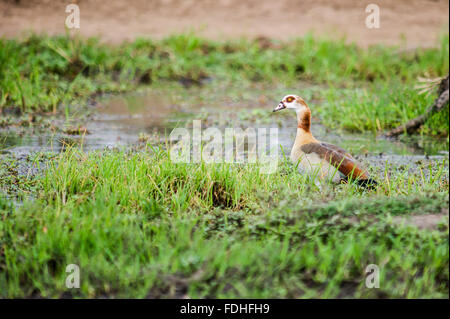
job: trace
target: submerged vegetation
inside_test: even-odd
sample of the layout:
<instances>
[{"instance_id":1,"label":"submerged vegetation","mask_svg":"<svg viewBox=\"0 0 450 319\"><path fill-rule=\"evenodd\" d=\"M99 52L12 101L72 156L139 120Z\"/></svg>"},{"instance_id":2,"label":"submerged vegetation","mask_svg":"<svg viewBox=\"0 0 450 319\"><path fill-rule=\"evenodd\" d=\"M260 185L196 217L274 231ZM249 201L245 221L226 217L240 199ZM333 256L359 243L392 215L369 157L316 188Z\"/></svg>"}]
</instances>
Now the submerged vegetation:
<instances>
[{"instance_id":1,"label":"submerged vegetation","mask_svg":"<svg viewBox=\"0 0 450 319\"><path fill-rule=\"evenodd\" d=\"M374 171L381 185L371 193L351 184L337 186L326 184L319 187L287 162L281 162L277 174L260 174L258 165L202 164L173 164L164 150L148 147L139 151L110 151L83 153L75 150L62 153L48 162L43 174L34 176L32 186L23 183L16 195L22 194L23 204L15 207L10 199L0 198L0 297L187 297L379 297L448 297L448 187L448 167L446 163L415 169L416 173L406 174L408 168ZM81 270L81 289L65 288L66 268L67 264L78 264ZM365 266L376 263L380 268L380 289L368 289L365 285ZM437 217L442 222L431 225L416 223L415 218Z\"/></svg>"},{"instance_id":2,"label":"submerged vegetation","mask_svg":"<svg viewBox=\"0 0 450 319\"><path fill-rule=\"evenodd\" d=\"M253 82L276 83L296 88L298 94L304 94L304 84L317 85L321 88L314 97L318 102L321 118L326 125L360 131L369 130L375 131L388 129L420 114L433 101L434 95L421 95L414 89L418 76L437 77L447 75L449 67L449 34L442 36L438 47L413 51L403 51L398 48L378 46L362 49L353 44L346 44L344 40L334 41L309 36L285 42L277 42L264 38L219 42L202 39L192 35L177 35L158 41L142 39L116 46L104 44L95 39L84 40L80 38L33 36L23 40L12 40L0 39L0 110L12 110L16 112L66 112L68 108L96 94L134 90L137 86L176 81L185 86L208 84L223 90L231 83L240 83L244 86ZM448 109L433 117L425 127L423 132L448 136Z\"/></svg>"}]
</instances>

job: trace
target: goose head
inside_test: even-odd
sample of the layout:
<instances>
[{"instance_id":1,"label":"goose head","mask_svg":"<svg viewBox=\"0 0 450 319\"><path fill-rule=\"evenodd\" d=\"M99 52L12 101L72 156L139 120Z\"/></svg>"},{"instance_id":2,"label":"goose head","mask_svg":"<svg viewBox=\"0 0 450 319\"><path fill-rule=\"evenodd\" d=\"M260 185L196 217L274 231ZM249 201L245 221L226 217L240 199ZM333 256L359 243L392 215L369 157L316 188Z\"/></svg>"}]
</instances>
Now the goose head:
<instances>
[{"instance_id":1,"label":"goose head","mask_svg":"<svg viewBox=\"0 0 450 319\"><path fill-rule=\"evenodd\" d=\"M274 112L276 112L285 109L293 109L297 112L308 110L308 107L304 100L299 96L291 94L284 97L273 111Z\"/></svg>"}]
</instances>

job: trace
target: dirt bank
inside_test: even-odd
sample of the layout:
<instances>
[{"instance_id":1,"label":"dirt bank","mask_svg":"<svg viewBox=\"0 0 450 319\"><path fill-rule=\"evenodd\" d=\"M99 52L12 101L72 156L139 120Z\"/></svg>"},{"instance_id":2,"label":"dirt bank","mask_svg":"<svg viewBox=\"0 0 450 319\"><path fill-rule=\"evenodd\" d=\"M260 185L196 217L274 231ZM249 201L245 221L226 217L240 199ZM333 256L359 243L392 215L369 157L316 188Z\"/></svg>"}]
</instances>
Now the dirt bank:
<instances>
[{"instance_id":1,"label":"dirt bank","mask_svg":"<svg viewBox=\"0 0 450 319\"><path fill-rule=\"evenodd\" d=\"M407 48L434 46L439 33L448 28L449 16L449 2L440 0L404 0L388 1L384 0L372 1L348 0L333 1L327 0L277 0L156 0L152 1L142 0L112 0L106 1L84 0L73 1L53 0L0 0L0 36L11 37L22 35L27 31L44 32L50 34L61 34L65 32L64 24L66 17L65 6L72 2L78 3L81 11L81 26L80 33L84 36L101 36L103 40L116 43L142 36L163 37L169 34L194 30L201 35L215 39L245 36L251 37L262 36L284 39L303 35L309 31L313 31L317 34L327 34L334 37L346 36L349 41L354 41L363 46L380 43L387 44L398 44L405 39ZM380 7L380 29L368 29L365 25L366 14L365 9L368 3L377 3Z\"/></svg>"}]
</instances>

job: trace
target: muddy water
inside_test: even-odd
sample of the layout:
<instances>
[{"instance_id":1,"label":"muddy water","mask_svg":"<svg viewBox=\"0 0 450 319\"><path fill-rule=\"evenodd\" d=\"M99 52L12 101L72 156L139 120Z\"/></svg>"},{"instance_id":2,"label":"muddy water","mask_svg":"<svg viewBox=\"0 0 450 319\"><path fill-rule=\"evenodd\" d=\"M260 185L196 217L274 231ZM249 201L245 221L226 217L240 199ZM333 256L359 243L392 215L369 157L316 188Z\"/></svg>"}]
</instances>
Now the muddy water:
<instances>
[{"instance_id":1,"label":"muddy water","mask_svg":"<svg viewBox=\"0 0 450 319\"><path fill-rule=\"evenodd\" d=\"M220 100L202 106L195 103L183 103L187 98L173 98L165 92L157 92L145 93L103 98L98 101L99 108L83 125L89 132L83 136L75 135L44 133L35 133L10 129L0 131L0 150L17 154L24 154L37 151L61 151L68 145L82 146L85 151L137 144L141 141L156 143L164 141L175 127L191 127L192 119L201 119L203 128L214 126L222 130L226 127L240 127L244 129L248 127L261 128L278 127L278 143L288 155L296 134L295 116L287 112L281 115L271 113L272 105L258 105L258 109L244 108L239 104L228 104ZM365 158L370 162L384 162L388 159L402 164L406 164L424 159L433 160L448 158L448 141L425 137L416 137L401 141L377 137L372 134L353 134L331 130L313 121L312 130L317 138L341 146L360 158Z\"/></svg>"},{"instance_id":2,"label":"muddy water","mask_svg":"<svg viewBox=\"0 0 450 319\"><path fill-rule=\"evenodd\" d=\"M81 147L86 151L101 149L112 147L131 145L137 143L140 137L145 136L161 139L167 134L168 135L173 128L184 124L187 113L157 94L147 95L135 95L101 98L98 103L99 106L94 115L90 116L87 121L83 123L82 127L87 129L87 134L73 135L61 133L41 132L37 133L32 131L11 129L0 131L0 149L4 149L9 152L22 154L38 151L46 151L59 152L65 149L68 145ZM69 124L67 126L74 126Z\"/></svg>"}]
</instances>

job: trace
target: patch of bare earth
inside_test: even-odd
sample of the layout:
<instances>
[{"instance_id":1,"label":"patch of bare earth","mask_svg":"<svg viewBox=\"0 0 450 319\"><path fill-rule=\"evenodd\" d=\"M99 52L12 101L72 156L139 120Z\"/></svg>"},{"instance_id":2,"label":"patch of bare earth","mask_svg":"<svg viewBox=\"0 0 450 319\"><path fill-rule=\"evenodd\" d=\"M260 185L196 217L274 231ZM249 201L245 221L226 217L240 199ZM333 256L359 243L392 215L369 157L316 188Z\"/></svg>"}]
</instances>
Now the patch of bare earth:
<instances>
[{"instance_id":1,"label":"patch of bare earth","mask_svg":"<svg viewBox=\"0 0 450 319\"><path fill-rule=\"evenodd\" d=\"M448 209L439 214L412 215L408 216L395 216L393 219L394 224L405 226L414 226L420 229L424 229L429 230L436 229L438 225L447 219L447 225L448 223L448 218L449 214Z\"/></svg>"},{"instance_id":2,"label":"patch of bare earth","mask_svg":"<svg viewBox=\"0 0 450 319\"><path fill-rule=\"evenodd\" d=\"M399 226L412 226L422 230L433 230L438 228L441 223L446 223L448 228L449 218L449 212L448 208L443 210L439 213L435 214L414 214L408 215L394 216L392 219L393 224ZM348 218L348 222L356 225L360 221L358 217L353 216ZM379 220L375 215L369 220L374 223Z\"/></svg>"},{"instance_id":3,"label":"patch of bare earth","mask_svg":"<svg viewBox=\"0 0 450 319\"><path fill-rule=\"evenodd\" d=\"M79 4L81 15L81 27L78 32L84 36L101 36L103 41L120 42L146 36L159 38L172 34L193 30L199 35L216 39L231 38L245 36L251 38L261 36L284 40L304 35L310 30L319 35L325 34L331 37L346 37L348 41L364 46L379 44L396 45L402 43L408 48L436 46L438 34L448 29L449 17L449 2L445 0L379 0L375 2L380 8L380 29L368 29L365 25L366 16L365 7L373 1L347 0L277 0L152 0L110 0L106 1L88 0L0 0L0 37L18 37L29 31L54 35L65 33L66 5L72 2Z\"/></svg>"}]
</instances>

